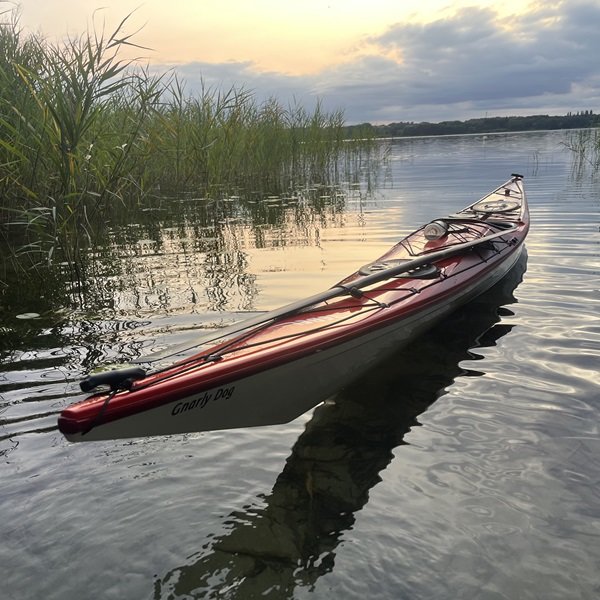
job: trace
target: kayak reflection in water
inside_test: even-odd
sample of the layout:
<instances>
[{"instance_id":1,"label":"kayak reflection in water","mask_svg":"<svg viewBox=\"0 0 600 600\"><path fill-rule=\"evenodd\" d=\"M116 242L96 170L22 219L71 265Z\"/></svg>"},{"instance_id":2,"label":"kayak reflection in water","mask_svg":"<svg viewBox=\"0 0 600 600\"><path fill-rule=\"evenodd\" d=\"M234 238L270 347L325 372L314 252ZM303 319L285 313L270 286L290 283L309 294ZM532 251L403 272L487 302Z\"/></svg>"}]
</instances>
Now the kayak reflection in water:
<instances>
[{"instance_id":1,"label":"kayak reflection in water","mask_svg":"<svg viewBox=\"0 0 600 600\"><path fill-rule=\"evenodd\" d=\"M356 513L367 504L370 490L380 481L380 473L392 461L394 448L404 443L404 435L418 423L417 419L464 370L459 363L471 356L470 348L492 346L513 327L500 322L499 307L515 302L513 292L526 270L527 256L525 252L507 277L486 293L449 317L442 323L338 396L334 402L320 405L296 443L269 496L256 500L263 505L250 511L233 512L227 519L228 531L212 540L190 563L174 569L155 582L155 598L293 598L295 588L312 586L323 575L333 570L336 550L343 533L353 527Z\"/></svg>"}]
</instances>

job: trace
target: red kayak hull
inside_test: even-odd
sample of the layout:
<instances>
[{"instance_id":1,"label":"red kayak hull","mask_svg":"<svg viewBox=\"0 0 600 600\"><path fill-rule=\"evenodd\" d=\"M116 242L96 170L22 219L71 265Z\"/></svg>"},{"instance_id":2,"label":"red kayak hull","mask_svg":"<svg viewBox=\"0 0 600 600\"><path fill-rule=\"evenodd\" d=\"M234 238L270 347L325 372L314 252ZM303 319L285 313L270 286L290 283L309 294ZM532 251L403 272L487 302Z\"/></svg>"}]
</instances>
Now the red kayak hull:
<instances>
[{"instance_id":1,"label":"red kayak hull","mask_svg":"<svg viewBox=\"0 0 600 600\"><path fill-rule=\"evenodd\" d=\"M410 341L461 305L485 291L505 276L519 258L529 226L529 215L520 176L515 176L486 197L461 212L441 220L449 230L438 239L427 239L424 227L402 240L379 259L346 278L321 299L278 311L248 321L249 327L240 324L233 336L204 347L195 355L137 381L127 390L97 394L64 409L59 418L59 430L72 442L171 434L272 424L290 421L329 397L397 348ZM403 260L417 268L387 277L386 272L402 271ZM424 263L429 256L440 258Z\"/></svg>"}]
</instances>

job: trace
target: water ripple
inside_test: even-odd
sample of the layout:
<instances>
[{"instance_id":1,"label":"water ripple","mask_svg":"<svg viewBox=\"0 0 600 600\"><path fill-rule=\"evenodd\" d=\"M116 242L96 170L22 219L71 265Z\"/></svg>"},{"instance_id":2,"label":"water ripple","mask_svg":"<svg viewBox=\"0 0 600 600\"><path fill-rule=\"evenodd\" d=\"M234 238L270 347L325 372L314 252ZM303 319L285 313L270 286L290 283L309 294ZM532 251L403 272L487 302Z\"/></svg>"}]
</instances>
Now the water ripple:
<instances>
[{"instance_id":1,"label":"water ripple","mask_svg":"<svg viewBox=\"0 0 600 600\"><path fill-rule=\"evenodd\" d=\"M195 222L189 213L163 229L134 223L114 233L115 255L103 262L109 248L98 249L88 303L78 306L80 281L69 283L76 312L45 312L38 306L19 306L1 326L0 435L3 588L8 598L66 600L89 597L124 598L433 598L592 600L600 596L600 384L597 365L600 352L597 180L573 178L562 132L402 140L390 146L389 171L368 198L362 188L348 184L343 200L318 187L311 193L325 196L322 211L272 198L256 205L272 204L267 222L256 224L226 215L213 223ZM56 412L80 395L76 382L87 369L108 362L120 362L189 342L207 330L240 317L227 311L260 310L288 302L331 284L432 215L455 212L467 195L477 197L516 168L525 171L532 215L524 282L475 302L312 413L284 426L70 446L56 431ZM14 315L36 311L41 318L19 321ZM44 564L44 577L31 577Z\"/></svg>"}]
</instances>

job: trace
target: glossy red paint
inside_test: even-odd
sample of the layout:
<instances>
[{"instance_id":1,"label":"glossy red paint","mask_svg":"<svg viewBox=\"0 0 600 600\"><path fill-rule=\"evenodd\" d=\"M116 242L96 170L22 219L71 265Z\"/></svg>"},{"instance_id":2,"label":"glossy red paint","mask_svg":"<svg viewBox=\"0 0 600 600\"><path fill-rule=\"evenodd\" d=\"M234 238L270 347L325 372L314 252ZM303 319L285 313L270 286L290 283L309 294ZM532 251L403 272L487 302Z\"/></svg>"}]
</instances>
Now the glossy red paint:
<instances>
[{"instance_id":1,"label":"glossy red paint","mask_svg":"<svg viewBox=\"0 0 600 600\"><path fill-rule=\"evenodd\" d=\"M318 353L423 313L430 315L432 307L440 306L466 296L466 291L497 276L505 264L512 264L521 249L529 228L529 215L520 175L515 177L481 200L447 219L450 226L448 234L439 240L426 240L422 228L403 239L375 262L385 272L385 262L396 263L455 246L458 253L430 263L435 266L433 277L422 278L418 272L405 274L380 281L359 291L351 289L362 277L358 271L338 284L349 289L352 293L307 306L298 312L261 323L231 339L134 383L130 390L117 392L108 400L108 393L98 394L63 409L58 421L60 431L67 435L86 432L92 426L113 422L175 401L197 396L206 390L232 385L238 380L271 370L313 354ZM472 207L486 200L492 209L509 196L519 207L508 212L475 212ZM463 251L461 245L478 240L482 242ZM496 233L492 241L486 241L486 237Z\"/></svg>"}]
</instances>

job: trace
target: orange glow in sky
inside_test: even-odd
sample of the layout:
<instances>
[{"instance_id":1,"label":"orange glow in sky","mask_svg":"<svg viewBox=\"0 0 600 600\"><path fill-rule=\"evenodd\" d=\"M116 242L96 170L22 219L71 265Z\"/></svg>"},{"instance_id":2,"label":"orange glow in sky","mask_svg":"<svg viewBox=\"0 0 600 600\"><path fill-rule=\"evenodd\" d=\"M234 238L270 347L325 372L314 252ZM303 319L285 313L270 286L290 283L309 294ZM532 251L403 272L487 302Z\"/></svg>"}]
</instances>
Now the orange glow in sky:
<instances>
[{"instance_id":1,"label":"orange glow in sky","mask_svg":"<svg viewBox=\"0 0 600 600\"><path fill-rule=\"evenodd\" d=\"M474 1L420 0L288 0L177 0L169 3L162 0L119 0L21 0L21 23L28 29L41 32L50 39L83 33L94 20L97 25L105 21L109 31L126 15L134 12L125 30L130 33L142 28L133 40L153 50L134 52L150 62L163 63L249 61L259 70L298 75L318 72L330 65L343 62L367 47L369 37L381 34L389 27L400 22L428 22L455 12L462 7L475 5ZM479 0L477 6L491 8L501 16L525 11L526 3L510 0L499 2Z\"/></svg>"}]
</instances>

